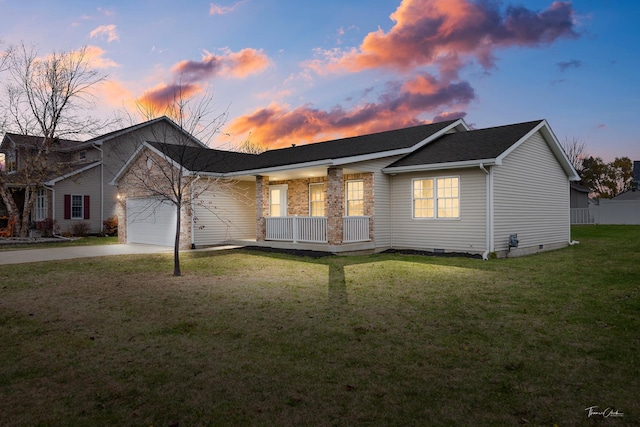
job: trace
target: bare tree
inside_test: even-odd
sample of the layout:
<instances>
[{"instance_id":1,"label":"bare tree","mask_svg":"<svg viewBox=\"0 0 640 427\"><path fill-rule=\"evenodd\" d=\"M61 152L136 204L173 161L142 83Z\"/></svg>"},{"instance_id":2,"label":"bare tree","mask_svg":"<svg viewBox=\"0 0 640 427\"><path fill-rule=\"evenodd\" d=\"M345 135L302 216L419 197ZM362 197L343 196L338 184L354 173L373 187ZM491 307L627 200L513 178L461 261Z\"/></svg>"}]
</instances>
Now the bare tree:
<instances>
[{"instance_id":1,"label":"bare tree","mask_svg":"<svg viewBox=\"0 0 640 427\"><path fill-rule=\"evenodd\" d=\"M165 103L163 108L158 108L156 103L148 101L144 98L138 104L139 112L147 121L164 115L171 119L178 126L179 131L166 126L159 126L151 129L151 135L147 135L145 141L137 141L140 150L142 142L155 142L154 151L146 150L128 170L126 181L121 183L127 194L142 195L156 201L156 205L147 207L148 215L152 215L158 203L168 203L174 206L176 211L176 222L174 244L174 276L181 276L180 255L181 226L183 209L192 209L194 201L212 185L212 179L203 179L187 174L197 167L186 168L199 160L197 153L206 154L209 150L200 141L209 141L214 134L218 132L225 122L228 111L216 115L212 97L207 93L198 96L188 97L177 89L172 99ZM226 184L221 180L213 180L218 186ZM127 212L128 217L133 213Z\"/></svg>"},{"instance_id":2,"label":"bare tree","mask_svg":"<svg viewBox=\"0 0 640 427\"><path fill-rule=\"evenodd\" d=\"M239 152L251 154L260 154L268 150L266 146L259 142L251 141L251 132L246 140L234 147L233 150Z\"/></svg>"},{"instance_id":3,"label":"bare tree","mask_svg":"<svg viewBox=\"0 0 640 427\"><path fill-rule=\"evenodd\" d=\"M21 213L9 187L9 183L6 174L0 173L0 194L11 215L17 218L16 228L21 236L26 236L32 208L37 196L37 189L59 166L54 162L48 161L49 152L55 148L60 138L74 136L95 134L106 126L106 122L90 117L86 112L94 106L92 90L107 78L90 66L86 46L76 51L55 52L41 58L34 47L27 47L23 42L20 46L12 48L4 58L4 64L9 77L3 86L4 96L0 100L0 122L5 132L36 136L40 138L38 143L26 149L20 167L20 181L16 183L24 192L24 202Z\"/></svg>"},{"instance_id":4,"label":"bare tree","mask_svg":"<svg viewBox=\"0 0 640 427\"><path fill-rule=\"evenodd\" d=\"M571 139L567 138L561 144L569 160L578 173L582 170L582 164L584 159L588 157L586 150L586 144L583 142L581 142L575 137Z\"/></svg>"}]
</instances>

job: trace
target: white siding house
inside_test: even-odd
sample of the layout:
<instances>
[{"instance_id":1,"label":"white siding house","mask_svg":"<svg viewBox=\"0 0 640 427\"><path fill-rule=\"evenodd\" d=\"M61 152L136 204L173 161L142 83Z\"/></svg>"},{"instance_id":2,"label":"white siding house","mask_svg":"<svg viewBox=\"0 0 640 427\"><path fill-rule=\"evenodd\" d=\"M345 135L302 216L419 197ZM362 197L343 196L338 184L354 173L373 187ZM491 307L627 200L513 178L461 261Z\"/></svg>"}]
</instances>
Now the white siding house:
<instances>
[{"instance_id":1,"label":"white siding house","mask_svg":"<svg viewBox=\"0 0 640 427\"><path fill-rule=\"evenodd\" d=\"M252 244L268 247L319 250L328 252L381 251L388 249L409 249L442 253L457 252L481 255L514 256L563 247L570 243L569 182L579 179L546 121L540 120L473 131L460 119L373 134L273 150L257 155L226 152L195 147L179 154L162 144L149 142L145 147L174 167L179 164L186 176L193 180L226 178L238 181L231 193L205 193L192 201L193 210L188 212L191 224L189 239L181 239L193 247L225 243ZM113 183L118 184L123 197L141 196L128 190L125 184L130 172L126 164L115 176ZM275 189L285 189L276 200L273 196ZM135 164L135 155L127 163Z\"/></svg>"}]
</instances>

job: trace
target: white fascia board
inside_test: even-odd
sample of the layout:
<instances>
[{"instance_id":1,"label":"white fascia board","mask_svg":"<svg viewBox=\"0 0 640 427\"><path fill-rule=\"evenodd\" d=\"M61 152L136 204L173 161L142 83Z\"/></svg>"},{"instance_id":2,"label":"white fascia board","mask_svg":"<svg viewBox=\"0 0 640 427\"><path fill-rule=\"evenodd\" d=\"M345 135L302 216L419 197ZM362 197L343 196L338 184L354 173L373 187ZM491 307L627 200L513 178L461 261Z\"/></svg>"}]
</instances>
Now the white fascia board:
<instances>
[{"instance_id":1,"label":"white fascia board","mask_svg":"<svg viewBox=\"0 0 640 427\"><path fill-rule=\"evenodd\" d=\"M532 136L536 132L540 131L547 144L554 154L556 158L567 175L570 181L579 181L580 178L577 172L574 168L564 152L559 141L554 134L546 120L541 120L540 123L504 152L497 158L500 162L507 156Z\"/></svg>"},{"instance_id":2,"label":"white fascia board","mask_svg":"<svg viewBox=\"0 0 640 427\"><path fill-rule=\"evenodd\" d=\"M238 171L231 172L223 175L230 177L234 176L257 175L268 175L269 172L274 172L287 171L297 169L303 169L308 167L327 166L335 166L334 161L330 159L323 160L304 163L292 164L280 166L258 169Z\"/></svg>"},{"instance_id":3,"label":"white fascia board","mask_svg":"<svg viewBox=\"0 0 640 427\"><path fill-rule=\"evenodd\" d=\"M55 178L46 182L45 181L45 185L52 186L56 184L56 183L68 178L86 171L98 166L102 164L102 161L97 161L82 168L68 173L64 175Z\"/></svg>"},{"instance_id":4,"label":"white fascia board","mask_svg":"<svg viewBox=\"0 0 640 427\"><path fill-rule=\"evenodd\" d=\"M479 167L480 165L489 166L499 165L502 163L497 159L482 159L478 160L474 160L431 164L413 165L407 166L391 167L383 168L382 172L387 174L428 171L450 169L466 168Z\"/></svg>"}]
</instances>

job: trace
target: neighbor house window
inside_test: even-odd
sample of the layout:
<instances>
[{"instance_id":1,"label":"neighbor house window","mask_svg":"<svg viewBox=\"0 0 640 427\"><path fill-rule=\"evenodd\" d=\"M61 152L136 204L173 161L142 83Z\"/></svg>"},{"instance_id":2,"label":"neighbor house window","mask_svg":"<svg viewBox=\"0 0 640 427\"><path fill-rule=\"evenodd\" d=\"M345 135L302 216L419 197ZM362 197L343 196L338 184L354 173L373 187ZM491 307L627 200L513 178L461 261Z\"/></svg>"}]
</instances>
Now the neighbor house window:
<instances>
[{"instance_id":1,"label":"neighbor house window","mask_svg":"<svg viewBox=\"0 0 640 427\"><path fill-rule=\"evenodd\" d=\"M9 173L16 172L17 168L17 156L15 151L10 151L6 156L5 162L6 161L5 169L7 173Z\"/></svg>"},{"instance_id":2,"label":"neighbor house window","mask_svg":"<svg viewBox=\"0 0 640 427\"><path fill-rule=\"evenodd\" d=\"M346 181L346 216L364 216L364 184L362 180L355 181Z\"/></svg>"},{"instance_id":3,"label":"neighbor house window","mask_svg":"<svg viewBox=\"0 0 640 427\"><path fill-rule=\"evenodd\" d=\"M317 217L321 217L325 216L325 192L323 183L316 184L310 184L309 189L309 204L310 204L309 208L310 216Z\"/></svg>"},{"instance_id":4,"label":"neighbor house window","mask_svg":"<svg viewBox=\"0 0 640 427\"><path fill-rule=\"evenodd\" d=\"M442 178L429 178L415 179L412 181L413 189L413 218L459 218L459 203L460 199L459 186L459 177L444 177Z\"/></svg>"},{"instance_id":5,"label":"neighbor house window","mask_svg":"<svg viewBox=\"0 0 640 427\"><path fill-rule=\"evenodd\" d=\"M71 198L71 219L83 219L83 211L84 213L83 204L83 196L79 195L72 195Z\"/></svg>"},{"instance_id":6,"label":"neighbor house window","mask_svg":"<svg viewBox=\"0 0 640 427\"><path fill-rule=\"evenodd\" d=\"M42 221L47 218L47 190L42 188L38 190L36 202L35 219L37 221Z\"/></svg>"},{"instance_id":7,"label":"neighbor house window","mask_svg":"<svg viewBox=\"0 0 640 427\"><path fill-rule=\"evenodd\" d=\"M85 150L81 150L83 151L78 152L78 159L81 160L86 160L87 156L87 151Z\"/></svg>"}]
</instances>

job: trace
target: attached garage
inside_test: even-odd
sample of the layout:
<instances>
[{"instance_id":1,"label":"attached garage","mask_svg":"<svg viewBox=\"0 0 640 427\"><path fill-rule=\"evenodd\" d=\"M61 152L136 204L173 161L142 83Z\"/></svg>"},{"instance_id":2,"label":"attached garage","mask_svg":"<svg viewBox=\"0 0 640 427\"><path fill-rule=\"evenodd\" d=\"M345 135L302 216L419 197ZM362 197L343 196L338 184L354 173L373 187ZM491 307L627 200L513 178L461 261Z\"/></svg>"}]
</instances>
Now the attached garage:
<instances>
[{"instance_id":1,"label":"attached garage","mask_svg":"<svg viewBox=\"0 0 640 427\"><path fill-rule=\"evenodd\" d=\"M173 246L175 241L176 221L177 217L175 205L168 202L163 202L154 198L130 198L126 200L126 229L127 243L133 243L166 246Z\"/></svg>"}]
</instances>

